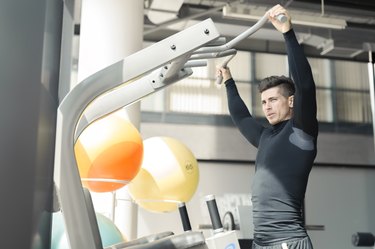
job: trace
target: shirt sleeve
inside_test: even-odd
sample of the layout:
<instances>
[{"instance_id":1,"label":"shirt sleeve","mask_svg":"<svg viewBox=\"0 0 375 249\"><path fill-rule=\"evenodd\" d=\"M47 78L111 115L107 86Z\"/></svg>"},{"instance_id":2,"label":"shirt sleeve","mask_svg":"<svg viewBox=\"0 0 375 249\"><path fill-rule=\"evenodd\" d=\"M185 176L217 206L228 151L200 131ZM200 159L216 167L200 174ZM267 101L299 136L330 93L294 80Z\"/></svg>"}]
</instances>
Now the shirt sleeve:
<instances>
[{"instance_id":1,"label":"shirt sleeve","mask_svg":"<svg viewBox=\"0 0 375 249\"><path fill-rule=\"evenodd\" d=\"M316 138L318 133L318 128L316 100L316 89L312 74L311 68L302 48L297 40L293 29L292 29L284 34L284 38L286 43L286 51L287 49L289 67L293 81L294 81L296 90L294 95L293 112L293 123L295 127Z\"/></svg>"},{"instance_id":2,"label":"shirt sleeve","mask_svg":"<svg viewBox=\"0 0 375 249\"><path fill-rule=\"evenodd\" d=\"M263 130L263 126L256 121L252 116L249 111L247 107L240 96L237 88L235 83L233 79L229 79L226 83L227 96L228 100L228 106L231 117L234 123L242 134L253 146L258 147L261 134Z\"/></svg>"}]
</instances>

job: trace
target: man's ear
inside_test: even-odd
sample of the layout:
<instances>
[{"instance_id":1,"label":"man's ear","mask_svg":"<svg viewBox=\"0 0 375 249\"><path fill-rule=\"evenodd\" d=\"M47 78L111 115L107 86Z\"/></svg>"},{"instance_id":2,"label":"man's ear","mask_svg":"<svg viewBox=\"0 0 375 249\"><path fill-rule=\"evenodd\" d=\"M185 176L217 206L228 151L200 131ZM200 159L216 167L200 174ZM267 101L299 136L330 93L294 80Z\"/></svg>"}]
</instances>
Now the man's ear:
<instances>
[{"instance_id":1,"label":"man's ear","mask_svg":"<svg viewBox=\"0 0 375 249\"><path fill-rule=\"evenodd\" d=\"M294 100L294 95L292 95L288 97L288 103L290 108L293 108Z\"/></svg>"}]
</instances>

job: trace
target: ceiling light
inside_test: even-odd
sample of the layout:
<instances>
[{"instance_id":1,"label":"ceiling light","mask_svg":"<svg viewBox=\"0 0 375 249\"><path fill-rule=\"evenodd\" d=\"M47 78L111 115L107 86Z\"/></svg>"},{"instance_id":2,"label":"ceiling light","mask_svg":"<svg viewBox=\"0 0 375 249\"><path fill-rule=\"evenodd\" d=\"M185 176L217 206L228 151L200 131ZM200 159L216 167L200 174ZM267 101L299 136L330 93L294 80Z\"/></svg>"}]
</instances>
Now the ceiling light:
<instances>
[{"instance_id":1,"label":"ceiling light","mask_svg":"<svg viewBox=\"0 0 375 249\"><path fill-rule=\"evenodd\" d=\"M335 29L345 29L347 25L346 21L343 19L334 18L322 16L318 13L309 12L295 11L290 10L289 12L292 18L292 23L298 25L302 25L311 27L315 27ZM240 19L251 20L256 21L260 19L264 15L268 9L266 7L256 6L251 7L247 6L246 7L242 6L232 6L226 5L228 6L223 7L223 15L224 17Z\"/></svg>"}]
</instances>

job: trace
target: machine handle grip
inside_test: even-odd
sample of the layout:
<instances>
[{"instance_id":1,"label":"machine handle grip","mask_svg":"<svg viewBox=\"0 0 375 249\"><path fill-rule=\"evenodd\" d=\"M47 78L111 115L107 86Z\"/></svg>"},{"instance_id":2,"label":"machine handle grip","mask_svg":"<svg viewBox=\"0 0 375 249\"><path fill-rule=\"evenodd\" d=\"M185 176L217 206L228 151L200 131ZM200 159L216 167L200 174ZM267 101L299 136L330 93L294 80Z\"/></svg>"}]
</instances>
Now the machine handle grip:
<instances>
[{"instance_id":1,"label":"machine handle grip","mask_svg":"<svg viewBox=\"0 0 375 249\"><path fill-rule=\"evenodd\" d=\"M178 207L184 231L190 231L192 230L189 217L187 211L186 206L184 202L180 203L179 203Z\"/></svg>"},{"instance_id":2,"label":"machine handle grip","mask_svg":"<svg viewBox=\"0 0 375 249\"><path fill-rule=\"evenodd\" d=\"M359 247L363 247L374 246L375 242L375 238L373 234L369 233L358 232L352 235L352 244L355 246Z\"/></svg>"},{"instance_id":3,"label":"machine handle grip","mask_svg":"<svg viewBox=\"0 0 375 249\"><path fill-rule=\"evenodd\" d=\"M279 22L284 23L288 20L287 16L283 14L279 14L281 15L277 15L277 17L275 18L277 18Z\"/></svg>"},{"instance_id":4,"label":"machine handle grip","mask_svg":"<svg viewBox=\"0 0 375 249\"><path fill-rule=\"evenodd\" d=\"M222 232L224 231L223 227L218 210L215 197L214 195L207 195L205 199L206 199L206 201L209 213L213 228L215 234L216 233Z\"/></svg>"},{"instance_id":5,"label":"machine handle grip","mask_svg":"<svg viewBox=\"0 0 375 249\"><path fill-rule=\"evenodd\" d=\"M215 85L216 84L217 85L221 85L223 80L223 77L220 75L216 77Z\"/></svg>"},{"instance_id":6,"label":"machine handle grip","mask_svg":"<svg viewBox=\"0 0 375 249\"><path fill-rule=\"evenodd\" d=\"M225 68L230 61L232 59L233 59L236 54L235 52L234 54L233 54L226 59L222 64L221 66ZM223 83L223 79L222 75L218 75L215 82L217 86L218 85L221 85Z\"/></svg>"}]
</instances>

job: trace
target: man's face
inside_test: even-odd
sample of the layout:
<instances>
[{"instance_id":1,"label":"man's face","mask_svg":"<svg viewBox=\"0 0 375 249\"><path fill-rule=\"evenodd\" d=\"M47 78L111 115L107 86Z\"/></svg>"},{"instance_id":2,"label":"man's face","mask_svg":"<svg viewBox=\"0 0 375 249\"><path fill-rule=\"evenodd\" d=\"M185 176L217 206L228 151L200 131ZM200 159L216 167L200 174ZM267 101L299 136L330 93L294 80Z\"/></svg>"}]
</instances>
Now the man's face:
<instances>
[{"instance_id":1,"label":"man's face","mask_svg":"<svg viewBox=\"0 0 375 249\"><path fill-rule=\"evenodd\" d=\"M293 96L286 97L281 94L282 89L278 86L267 89L261 93L262 108L266 118L271 125L274 125L285 120L291 119L292 114L293 102Z\"/></svg>"}]
</instances>

